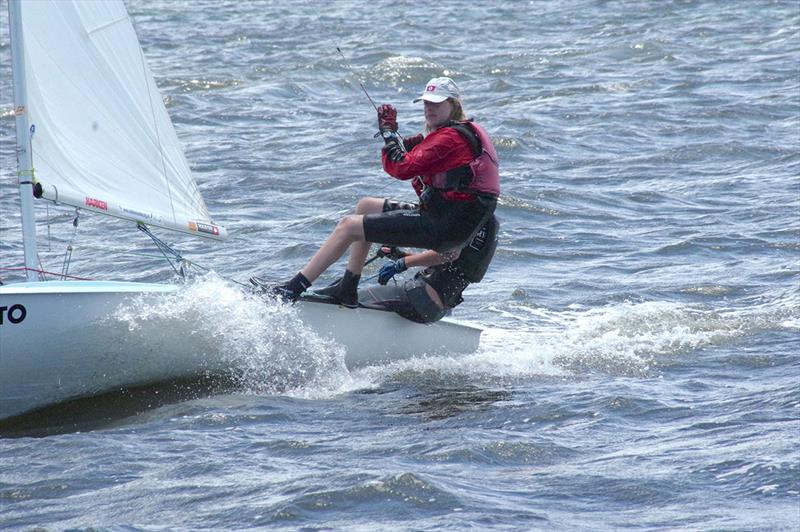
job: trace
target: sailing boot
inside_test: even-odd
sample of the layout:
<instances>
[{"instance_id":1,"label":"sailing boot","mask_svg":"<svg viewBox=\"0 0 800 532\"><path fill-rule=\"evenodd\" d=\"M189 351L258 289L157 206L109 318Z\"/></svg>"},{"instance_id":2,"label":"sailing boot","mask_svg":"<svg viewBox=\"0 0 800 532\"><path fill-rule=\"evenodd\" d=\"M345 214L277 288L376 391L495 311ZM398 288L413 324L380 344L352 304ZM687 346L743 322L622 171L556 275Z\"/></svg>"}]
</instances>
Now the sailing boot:
<instances>
[{"instance_id":1,"label":"sailing boot","mask_svg":"<svg viewBox=\"0 0 800 532\"><path fill-rule=\"evenodd\" d=\"M305 290L311 286L311 282L301 273L297 273L291 280L278 284L259 277L251 277L250 282L255 286L254 290L261 294L270 294L276 296L285 301L291 302L296 301Z\"/></svg>"},{"instance_id":2,"label":"sailing boot","mask_svg":"<svg viewBox=\"0 0 800 532\"><path fill-rule=\"evenodd\" d=\"M350 308L358 308L358 295L357 290L360 279L360 275L355 275L347 269L344 275L341 279L329 286L318 290L315 290L311 293L316 296L326 297L332 300L332 302Z\"/></svg>"}]
</instances>

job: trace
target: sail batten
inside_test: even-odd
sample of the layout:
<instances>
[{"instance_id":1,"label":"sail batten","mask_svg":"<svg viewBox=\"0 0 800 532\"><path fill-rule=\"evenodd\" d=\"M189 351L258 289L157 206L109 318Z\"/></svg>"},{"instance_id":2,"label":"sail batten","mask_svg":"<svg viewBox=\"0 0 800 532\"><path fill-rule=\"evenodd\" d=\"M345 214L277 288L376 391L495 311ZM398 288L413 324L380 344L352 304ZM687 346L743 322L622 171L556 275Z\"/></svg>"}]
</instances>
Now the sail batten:
<instances>
[{"instance_id":1,"label":"sail batten","mask_svg":"<svg viewBox=\"0 0 800 532\"><path fill-rule=\"evenodd\" d=\"M110 215L213 238L225 238L225 230L213 222L195 182L174 128L140 46L132 24L121 0L95 2L42 0L35 2L20 2L29 121L35 128L31 146L36 179L42 186L45 198ZM197 227L214 228L208 231L198 231Z\"/></svg>"},{"instance_id":2,"label":"sail batten","mask_svg":"<svg viewBox=\"0 0 800 532\"><path fill-rule=\"evenodd\" d=\"M94 28L87 30L87 35L91 36L94 33L102 30L117 23L122 22L129 20L127 15L100 25Z\"/></svg>"}]
</instances>

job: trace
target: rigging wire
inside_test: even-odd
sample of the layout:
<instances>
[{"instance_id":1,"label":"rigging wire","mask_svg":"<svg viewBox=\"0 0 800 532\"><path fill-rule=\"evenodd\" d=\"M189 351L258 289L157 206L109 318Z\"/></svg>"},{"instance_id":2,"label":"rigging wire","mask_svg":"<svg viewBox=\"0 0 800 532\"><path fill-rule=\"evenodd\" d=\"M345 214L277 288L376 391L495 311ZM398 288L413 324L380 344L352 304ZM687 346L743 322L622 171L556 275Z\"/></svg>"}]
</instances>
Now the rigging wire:
<instances>
[{"instance_id":1,"label":"rigging wire","mask_svg":"<svg viewBox=\"0 0 800 532\"><path fill-rule=\"evenodd\" d=\"M138 222L137 228L149 236L153 241L163 256L169 263L175 272L181 279L185 281L188 267L195 267L207 272L214 271L209 268L184 258L182 255L155 235L145 224ZM220 277L230 282L249 288L249 285L215 272ZM170 255L173 257L171 260Z\"/></svg>"},{"instance_id":2,"label":"rigging wire","mask_svg":"<svg viewBox=\"0 0 800 532\"><path fill-rule=\"evenodd\" d=\"M56 276L60 276L61 274L40 269L31 268L25 267L0 267L0 271L14 271L23 272L32 271L40 274L44 274ZM77 280L84 280L88 281L93 279L89 278L81 277L70 275L66 275L62 277Z\"/></svg>"},{"instance_id":3,"label":"rigging wire","mask_svg":"<svg viewBox=\"0 0 800 532\"><path fill-rule=\"evenodd\" d=\"M363 83L359 78L358 80L359 84L362 90L372 105L377 113L378 109L375 103L368 93ZM351 73L355 76L354 70L345 57L342 51L339 46L335 46L337 51L345 62L345 65Z\"/></svg>"},{"instance_id":4,"label":"rigging wire","mask_svg":"<svg viewBox=\"0 0 800 532\"><path fill-rule=\"evenodd\" d=\"M185 280L185 271L184 267L185 259L176 251L170 246L159 238L142 222L137 222L137 228L149 236L163 256L171 266L173 270L180 278Z\"/></svg>"},{"instance_id":5,"label":"rigging wire","mask_svg":"<svg viewBox=\"0 0 800 532\"><path fill-rule=\"evenodd\" d=\"M68 272L72 256L73 248L73 243L77 235L78 229L79 213L79 209L75 209L75 213L74 218L72 222L73 227L73 231L72 236L69 241L66 248L64 260L62 264L62 271L61 276L63 280ZM48 226L48 234L49 232L49 224Z\"/></svg>"}]
</instances>

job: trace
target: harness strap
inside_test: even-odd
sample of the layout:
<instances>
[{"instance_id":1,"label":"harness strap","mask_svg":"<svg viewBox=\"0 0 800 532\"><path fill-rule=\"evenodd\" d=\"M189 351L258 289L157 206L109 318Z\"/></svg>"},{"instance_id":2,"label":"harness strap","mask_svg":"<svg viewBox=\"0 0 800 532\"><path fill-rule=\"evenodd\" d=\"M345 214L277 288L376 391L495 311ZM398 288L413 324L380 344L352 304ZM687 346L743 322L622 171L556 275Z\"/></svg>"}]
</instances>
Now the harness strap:
<instances>
[{"instance_id":1,"label":"harness strap","mask_svg":"<svg viewBox=\"0 0 800 532\"><path fill-rule=\"evenodd\" d=\"M459 122L451 121L448 127L451 127L461 134L468 142L472 151L474 157L478 157L482 154L483 150L480 140L471 127L464 122Z\"/></svg>"},{"instance_id":2,"label":"harness strap","mask_svg":"<svg viewBox=\"0 0 800 532\"><path fill-rule=\"evenodd\" d=\"M474 173L470 165L469 164L451 169L446 172L446 188L443 190L462 190L467 188L474 177ZM451 121L448 126L457 131L468 143L475 159L483 153L483 149L480 140L471 127L463 122L459 122Z\"/></svg>"}]
</instances>

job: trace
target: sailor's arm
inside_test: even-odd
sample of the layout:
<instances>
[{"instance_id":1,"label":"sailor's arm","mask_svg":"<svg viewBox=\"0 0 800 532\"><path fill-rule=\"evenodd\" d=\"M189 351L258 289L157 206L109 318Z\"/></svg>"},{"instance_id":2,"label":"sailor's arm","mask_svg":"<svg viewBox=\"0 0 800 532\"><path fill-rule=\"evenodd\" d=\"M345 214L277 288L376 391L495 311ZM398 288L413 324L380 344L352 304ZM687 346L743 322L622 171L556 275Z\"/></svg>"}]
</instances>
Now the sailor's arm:
<instances>
[{"instance_id":1,"label":"sailor's arm","mask_svg":"<svg viewBox=\"0 0 800 532\"><path fill-rule=\"evenodd\" d=\"M441 253L431 250L410 254L405 254L398 259L385 264L381 268L378 275L378 280L379 284L384 285L398 273L404 272L411 267L426 267L439 265L454 260L458 257L459 250L449 253Z\"/></svg>"},{"instance_id":2,"label":"sailor's arm","mask_svg":"<svg viewBox=\"0 0 800 532\"><path fill-rule=\"evenodd\" d=\"M416 267L426 267L440 265L455 260L458 256L459 252L458 250L442 253L432 250L428 250L421 252L412 254L405 257L405 264L407 268Z\"/></svg>"}]
</instances>

